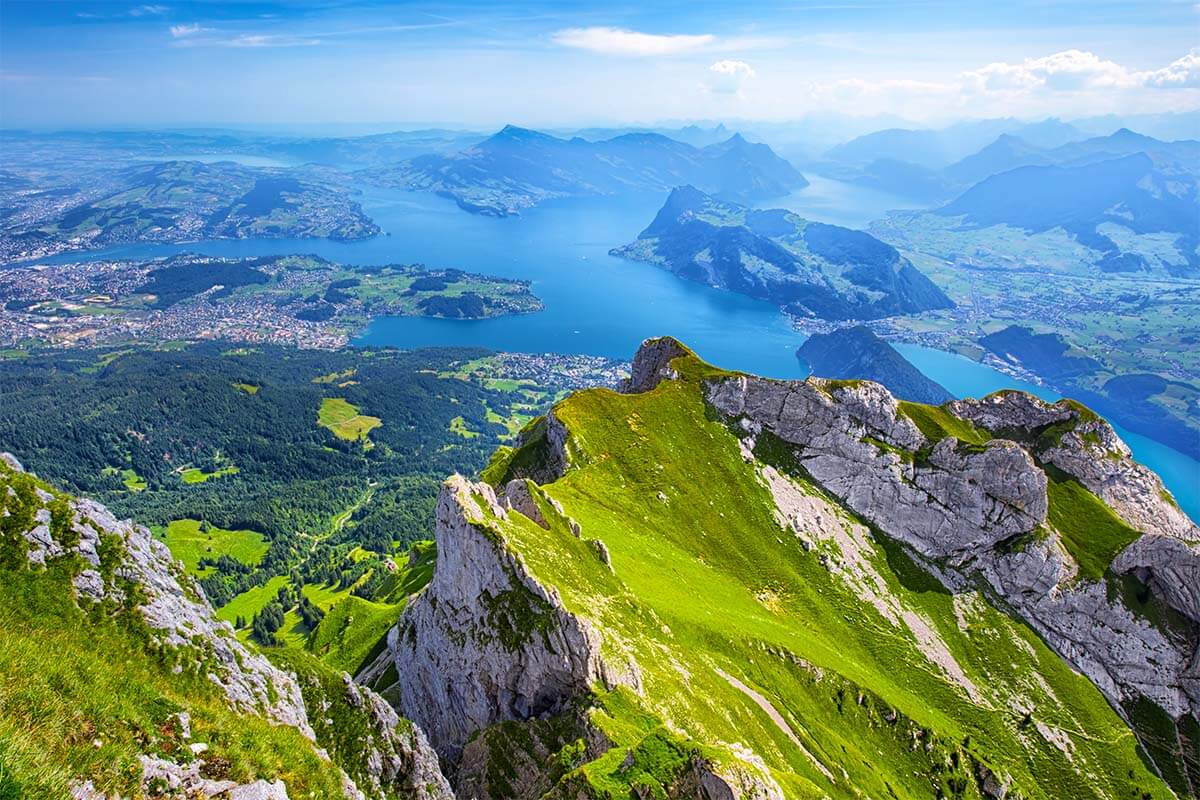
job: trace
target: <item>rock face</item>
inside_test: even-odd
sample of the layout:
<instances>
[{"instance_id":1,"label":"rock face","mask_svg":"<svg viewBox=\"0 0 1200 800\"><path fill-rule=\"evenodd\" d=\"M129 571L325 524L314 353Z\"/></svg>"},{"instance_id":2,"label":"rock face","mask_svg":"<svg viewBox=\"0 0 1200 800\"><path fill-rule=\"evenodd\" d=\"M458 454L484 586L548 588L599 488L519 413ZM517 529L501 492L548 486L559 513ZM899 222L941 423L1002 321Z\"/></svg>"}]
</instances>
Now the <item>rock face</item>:
<instances>
[{"instance_id":1,"label":"rock face","mask_svg":"<svg viewBox=\"0 0 1200 800\"><path fill-rule=\"evenodd\" d=\"M77 535L77 543L66 549L51 534L51 511L47 506L36 513L37 525L24 534L29 544L27 556L31 564L39 565L74 550L88 565L73 579L80 597L99 602L107 598L124 601L128 584L138 587L143 598L136 608L163 644L173 647L199 647L206 655L207 677L224 691L232 706L242 711L263 714L277 723L298 728L311 740L314 736L300 692L294 678L239 642L228 622L218 621L202 590L185 575L165 544L154 539L149 530L126 520L118 520L106 507L86 499L68 500L72 532ZM102 574L102 538L117 541L124 555L107 580ZM52 502L49 493L42 492L44 503Z\"/></svg>"},{"instance_id":2,"label":"rock face","mask_svg":"<svg viewBox=\"0 0 1200 800\"><path fill-rule=\"evenodd\" d=\"M380 796L384 790L399 790L415 800L454 800L454 795L440 768L438 759L420 728L398 717L395 711L384 699L374 692L358 685L348 675L344 675L345 690L351 705L363 711L374 730L367 758L367 771L371 777L373 796Z\"/></svg>"},{"instance_id":3,"label":"rock face","mask_svg":"<svg viewBox=\"0 0 1200 800\"><path fill-rule=\"evenodd\" d=\"M623 382L621 390L627 393L638 393L650 391L665 379L675 379L677 375L669 364L674 359L690 353L683 345L673 338L665 337L654 339L647 339L637 351L632 365L630 378Z\"/></svg>"},{"instance_id":4,"label":"rock face","mask_svg":"<svg viewBox=\"0 0 1200 800\"><path fill-rule=\"evenodd\" d=\"M769 433L796 449L797 458L808 473L855 512L928 558L947 558L962 564L980 549L1033 530L1046 520L1046 477L1017 444L997 439L980 449L966 449L952 436L930 443L913 421L901 414L898 403L881 385L867 382L827 390L821 381L785 382L742 376L712 383L707 398L715 408L738 423L751 437ZM923 464L897 454L917 452L931 447Z\"/></svg>"},{"instance_id":5,"label":"rock face","mask_svg":"<svg viewBox=\"0 0 1200 800\"><path fill-rule=\"evenodd\" d=\"M558 713L597 682L612 686L621 678L609 671L599 655L600 637L590 624L566 612L556 594L533 579L519 556L508 550L488 523L488 517L506 517L508 513L490 486L454 476L444 484L436 510L437 569L429 586L411 602L387 640L401 680L401 711L426 731L436 752L452 762L457 761L468 738L475 732L497 722Z\"/></svg>"},{"instance_id":6,"label":"rock face","mask_svg":"<svg viewBox=\"0 0 1200 800\"><path fill-rule=\"evenodd\" d=\"M832 384L819 380L788 382L733 376L708 383L708 402L742 431L753 449L757 436L777 436L811 479L876 528L942 567L936 571L952 590L982 576L1000 599L1020 613L1061 656L1091 679L1116 705L1144 696L1178 719L1185 714L1200 716L1200 625L1200 532L1174 505L1156 475L1129 460L1129 450L1104 421L1066 401L1051 405L1019 392L949 403L942 409L998 437L980 445L961 442L952 435L930 441L884 388L873 383ZM1048 522L1047 476L1041 464L1052 465L1085 485L1142 535L1110 564L1113 574L1132 573L1162 601L1190 620L1189 630L1162 629L1131 610L1102 583L1084 579ZM1034 539L1014 549L1010 543L1030 537Z\"/></svg>"}]
</instances>

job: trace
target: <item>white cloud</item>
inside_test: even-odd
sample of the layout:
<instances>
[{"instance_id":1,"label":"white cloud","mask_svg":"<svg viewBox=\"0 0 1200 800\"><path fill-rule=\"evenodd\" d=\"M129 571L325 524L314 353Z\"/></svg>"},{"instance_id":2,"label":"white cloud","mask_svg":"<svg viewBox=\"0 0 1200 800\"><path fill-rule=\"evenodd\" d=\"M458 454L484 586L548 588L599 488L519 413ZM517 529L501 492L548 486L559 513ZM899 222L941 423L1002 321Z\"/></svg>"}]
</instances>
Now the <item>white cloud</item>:
<instances>
[{"instance_id":1,"label":"white cloud","mask_svg":"<svg viewBox=\"0 0 1200 800\"><path fill-rule=\"evenodd\" d=\"M747 63L740 60L724 59L710 65L708 79L705 85L709 91L719 94L738 94L747 81L756 77L754 69Z\"/></svg>"},{"instance_id":2,"label":"white cloud","mask_svg":"<svg viewBox=\"0 0 1200 800\"><path fill-rule=\"evenodd\" d=\"M1200 49L1193 49L1187 54L1161 69L1145 73L1143 83L1147 86L1153 88L1178 89L1193 89L1200 88Z\"/></svg>"},{"instance_id":3,"label":"white cloud","mask_svg":"<svg viewBox=\"0 0 1200 800\"><path fill-rule=\"evenodd\" d=\"M134 17L147 16L160 16L167 13L169 9L167 6L154 4L147 4L134 7L129 10L129 15Z\"/></svg>"},{"instance_id":4,"label":"white cloud","mask_svg":"<svg viewBox=\"0 0 1200 800\"><path fill-rule=\"evenodd\" d=\"M963 74L967 85L981 91L1026 91L1044 88L1054 91L1078 91L1087 89L1128 87L1137 84L1136 77L1124 67L1112 61L1103 59L1091 52L1072 49L1037 58L1027 59L1018 64L996 62Z\"/></svg>"},{"instance_id":5,"label":"white cloud","mask_svg":"<svg viewBox=\"0 0 1200 800\"><path fill-rule=\"evenodd\" d=\"M698 49L711 44L716 40L711 34L690 35L676 34L668 35L652 34L610 27L565 28L553 34L553 39L558 45L611 55L632 56L657 56L672 55Z\"/></svg>"},{"instance_id":6,"label":"white cloud","mask_svg":"<svg viewBox=\"0 0 1200 800\"><path fill-rule=\"evenodd\" d=\"M169 29L170 33L173 38L181 38L195 35L208 29L203 28L198 24L182 24L178 25L172 25Z\"/></svg>"}]
</instances>

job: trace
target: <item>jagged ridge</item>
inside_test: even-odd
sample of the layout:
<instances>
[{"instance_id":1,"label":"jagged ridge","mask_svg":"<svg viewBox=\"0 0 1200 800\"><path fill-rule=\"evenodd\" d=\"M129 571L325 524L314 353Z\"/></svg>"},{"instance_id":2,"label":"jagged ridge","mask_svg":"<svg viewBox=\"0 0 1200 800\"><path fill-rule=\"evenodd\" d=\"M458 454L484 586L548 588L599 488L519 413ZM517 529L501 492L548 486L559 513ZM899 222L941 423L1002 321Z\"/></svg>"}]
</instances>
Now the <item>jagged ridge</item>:
<instances>
[{"instance_id":1,"label":"jagged ridge","mask_svg":"<svg viewBox=\"0 0 1200 800\"><path fill-rule=\"evenodd\" d=\"M1156 477L1132 463L1110 427L1084 409L1008 393L938 408L898 402L876 383L836 381L775 382L710 368L673 340L654 340L640 350L625 395L600 389L575 394L527 430L518 449L500 452L485 473L492 487L453 480L442 495L437 534L440 559L434 581L404 616L391 641L407 697L428 698L463 679L493 691L486 703L407 701L403 706L433 730L453 731L454 748L447 749L457 784L482 797L671 795L683 791L706 797L896 796L1161 797L1190 794L1195 777L1197 620L1192 604L1197 531L1174 507ZM467 586L521 589L542 603L534 616L455 593ZM566 671L550 703L509 702L559 669ZM455 666L434 681L431 670L404 672L415 657ZM1094 542L1071 525L1072 511L1096 521ZM431 620L448 596L456 596L452 625ZM471 659L481 641L495 641L484 657ZM1125 719L1137 728L1146 752L1140 752ZM516 775L498 783L499 762ZM573 647L565 631L587 631Z\"/></svg>"}]
</instances>

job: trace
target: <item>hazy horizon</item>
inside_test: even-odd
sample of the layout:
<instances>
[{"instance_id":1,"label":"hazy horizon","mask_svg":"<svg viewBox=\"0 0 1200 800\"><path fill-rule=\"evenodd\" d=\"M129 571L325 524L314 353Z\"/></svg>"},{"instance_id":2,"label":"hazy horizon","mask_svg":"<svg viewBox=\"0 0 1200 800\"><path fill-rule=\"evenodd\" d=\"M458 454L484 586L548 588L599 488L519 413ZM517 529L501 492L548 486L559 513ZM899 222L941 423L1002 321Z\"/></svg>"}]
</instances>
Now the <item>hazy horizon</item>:
<instances>
[{"instance_id":1,"label":"hazy horizon","mask_svg":"<svg viewBox=\"0 0 1200 800\"><path fill-rule=\"evenodd\" d=\"M1189 2L1017 3L999 9L986 4L831 2L756 5L658 4L653 8L587 3L568 8L536 1L501 4L174 2L35 3L5 0L0 28L0 125L7 128L124 128L360 126L399 129L440 126L483 131L509 123L544 128L651 125L690 120L784 121L825 114L894 120L920 126L983 118L1072 118L1188 111L1200 108L1199 6Z\"/></svg>"}]
</instances>

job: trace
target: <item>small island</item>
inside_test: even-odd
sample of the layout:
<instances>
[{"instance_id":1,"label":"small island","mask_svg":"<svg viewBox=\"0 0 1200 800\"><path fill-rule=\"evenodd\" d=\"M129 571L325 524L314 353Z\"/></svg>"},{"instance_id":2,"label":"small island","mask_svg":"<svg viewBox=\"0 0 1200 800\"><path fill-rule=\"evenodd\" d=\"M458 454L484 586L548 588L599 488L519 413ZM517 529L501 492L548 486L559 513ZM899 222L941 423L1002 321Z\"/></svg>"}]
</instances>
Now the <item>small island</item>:
<instances>
[{"instance_id":1,"label":"small island","mask_svg":"<svg viewBox=\"0 0 1200 800\"><path fill-rule=\"evenodd\" d=\"M186 254L165 259L105 261L11 269L0 273L0 347L19 353L43 345L63 347L224 339L237 342L285 344L299 347L332 349L344 346L376 316L423 316L462 319L475 319L540 311L544 305L531 291L530 282L419 265L347 266L310 255L273 256L247 259L228 259Z\"/></svg>"}]
</instances>

